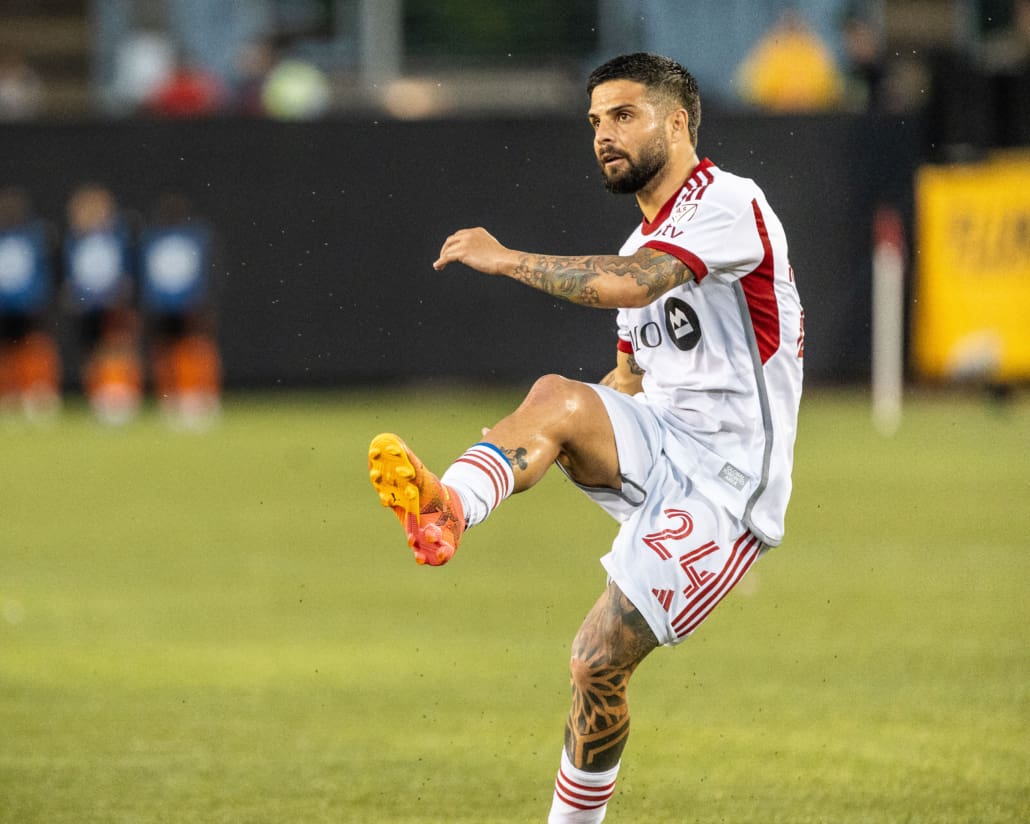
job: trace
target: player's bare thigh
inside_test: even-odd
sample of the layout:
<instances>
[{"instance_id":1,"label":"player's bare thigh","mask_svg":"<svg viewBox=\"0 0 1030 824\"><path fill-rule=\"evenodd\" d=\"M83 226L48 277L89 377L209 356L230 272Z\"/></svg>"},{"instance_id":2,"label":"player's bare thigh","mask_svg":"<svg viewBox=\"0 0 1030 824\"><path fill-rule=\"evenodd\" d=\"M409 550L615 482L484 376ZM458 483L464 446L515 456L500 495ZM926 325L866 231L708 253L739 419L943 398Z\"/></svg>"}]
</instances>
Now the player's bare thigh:
<instances>
[{"instance_id":1,"label":"player's bare thigh","mask_svg":"<svg viewBox=\"0 0 1030 824\"><path fill-rule=\"evenodd\" d=\"M588 385L556 375L548 375L538 379L518 409L488 431L486 438L502 449L511 461L515 476L515 491L521 491L536 483L556 459L574 481L586 486L620 488L619 464L614 432L603 402Z\"/></svg>"}]
</instances>

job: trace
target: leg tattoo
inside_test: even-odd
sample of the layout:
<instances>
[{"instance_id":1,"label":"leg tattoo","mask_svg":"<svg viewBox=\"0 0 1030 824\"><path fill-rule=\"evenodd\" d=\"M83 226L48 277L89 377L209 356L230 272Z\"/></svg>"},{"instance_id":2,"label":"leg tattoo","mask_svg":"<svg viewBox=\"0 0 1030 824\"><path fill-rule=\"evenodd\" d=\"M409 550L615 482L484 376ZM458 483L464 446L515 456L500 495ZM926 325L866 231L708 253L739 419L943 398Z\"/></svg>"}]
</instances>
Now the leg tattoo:
<instances>
[{"instance_id":1,"label":"leg tattoo","mask_svg":"<svg viewBox=\"0 0 1030 824\"><path fill-rule=\"evenodd\" d=\"M528 454L528 450L523 447L512 448L500 447L507 459L513 470L517 469L522 470L526 470L528 466L527 458Z\"/></svg>"},{"instance_id":2,"label":"leg tattoo","mask_svg":"<svg viewBox=\"0 0 1030 824\"><path fill-rule=\"evenodd\" d=\"M574 641L570 666L572 690L572 703L565 734L566 751L576 767L590 771L603 771L614 767L619 761L629 733L630 714L627 699L628 681L636 667L657 644L654 634L641 615L615 584L610 584L584 622Z\"/></svg>"}]
</instances>

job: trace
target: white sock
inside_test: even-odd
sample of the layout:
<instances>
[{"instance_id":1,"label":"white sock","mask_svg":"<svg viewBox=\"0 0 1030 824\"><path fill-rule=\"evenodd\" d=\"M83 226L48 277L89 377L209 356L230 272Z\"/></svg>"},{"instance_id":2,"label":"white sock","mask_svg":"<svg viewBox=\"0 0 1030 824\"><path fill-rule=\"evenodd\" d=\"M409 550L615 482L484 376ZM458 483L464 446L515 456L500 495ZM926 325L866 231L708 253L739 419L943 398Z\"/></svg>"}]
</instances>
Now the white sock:
<instances>
[{"instance_id":1,"label":"white sock","mask_svg":"<svg viewBox=\"0 0 1030 824\"><path fill-rule=\"evenodd\" d=\"M482 442L473 445L449 467L441 477L441 481L455 490L459 496L464 510L467 526L473 526L481 522L506 498L511 495L514 487L514 473L505 455L493 444Z\"/></svg>"},{"instance_id":2,"label":"white sock","mask_svg":"<svg viewBox=\"0 0 1030 824\"><path fill-rule=\"evenodd\" d=\"M608 802L614 792L615 783L619 768L619 763L613 768L604 772L587 772L574 767L563 747L560 769L557 776L551 810L548 819L548 824L600 824L605 816Z\"/></svg>"}]
</instances>

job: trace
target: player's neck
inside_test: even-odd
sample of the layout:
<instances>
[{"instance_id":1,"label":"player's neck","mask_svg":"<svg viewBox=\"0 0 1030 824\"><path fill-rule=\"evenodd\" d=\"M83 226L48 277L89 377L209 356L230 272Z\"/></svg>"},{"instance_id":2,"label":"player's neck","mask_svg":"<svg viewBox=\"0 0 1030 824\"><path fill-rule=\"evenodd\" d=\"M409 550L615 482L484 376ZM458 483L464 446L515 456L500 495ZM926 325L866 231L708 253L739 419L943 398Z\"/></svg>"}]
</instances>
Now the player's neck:
<instances>
[{"instance_id":1,"label":"player's neck","mask_svg":"<svg viewBox=\"0 0 1030 824\"><path fill-rule=\"evenodd\" d=\"M636 199L645 219L650 223L666 203L676 194L700 163L696 151L692 151L679 160L670 159L660 174L653 179L650 184L636 193Z\"/></svg>"}]
</instances>

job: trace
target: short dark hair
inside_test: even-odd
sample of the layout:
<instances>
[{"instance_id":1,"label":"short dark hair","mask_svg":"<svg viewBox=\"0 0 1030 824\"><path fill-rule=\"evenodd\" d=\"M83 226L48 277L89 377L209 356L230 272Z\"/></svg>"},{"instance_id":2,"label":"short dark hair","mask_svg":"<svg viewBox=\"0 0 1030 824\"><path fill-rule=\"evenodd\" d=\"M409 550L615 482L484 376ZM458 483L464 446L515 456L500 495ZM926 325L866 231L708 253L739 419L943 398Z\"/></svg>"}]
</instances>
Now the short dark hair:
<instances>
[{"instance_id":1,"label":"short dark hair","mask_svg":"<svg viewBox=\"0 0 1030 824\"><path fill-rule=\"evenodd\" d=\"M696 147L701 116L700 94L696 80L681 64L667 57L648 53L632 53L618 56L601 65L590 74L587 83L587 94L591 95L596 87L603 83L616 80L628 80L641 83L651 92L666 98L687 111L689 120L689 132L691 141Z\"/></svg>"}]
</instances>

